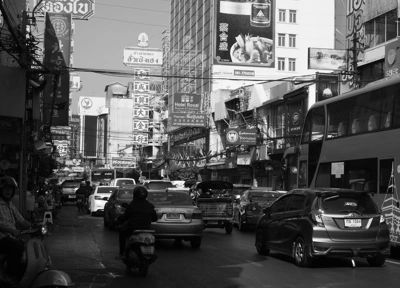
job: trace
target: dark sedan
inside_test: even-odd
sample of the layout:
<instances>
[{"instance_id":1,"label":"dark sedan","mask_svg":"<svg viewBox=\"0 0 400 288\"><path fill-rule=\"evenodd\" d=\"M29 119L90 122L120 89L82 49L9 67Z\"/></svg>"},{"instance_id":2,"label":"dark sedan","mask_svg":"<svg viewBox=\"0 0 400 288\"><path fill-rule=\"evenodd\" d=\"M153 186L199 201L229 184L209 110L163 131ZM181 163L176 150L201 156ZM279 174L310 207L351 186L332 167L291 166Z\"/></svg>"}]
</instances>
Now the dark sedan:
<instances>
[{"instance_id":1,"label":"dark sedan","mask_svg":"<svg viewBox=\"0 0 400 288\"><path fill-rule=\"evenodd\" d=\"M128 204L132 201L133 197L133 190L134 186L130 187L125 187L119 188L113 192L106 203L104 207L104 211L103 218L105 227L109 227L111 230L115 228L117 224L117 218L124 213L124 209L122 206L123 203L128 203Z\"/></svg>"},{"instance_id":2,"label":"dark sedan","mask_svg":"<svg viewBox=\"0 0 400 288\"><path fill-rule=\"evenodd\" d=\"M243 192L240 197L235 200L234 211L234 217L233 221L238 227L242 231L251 226L255 227L259 219L263 214L263 209L267 207L273 203L277 199L281 196L285 194L285 192L276 191L272 191L267 187L252 187L252 188Z\"/></svg>"}]
</instances>

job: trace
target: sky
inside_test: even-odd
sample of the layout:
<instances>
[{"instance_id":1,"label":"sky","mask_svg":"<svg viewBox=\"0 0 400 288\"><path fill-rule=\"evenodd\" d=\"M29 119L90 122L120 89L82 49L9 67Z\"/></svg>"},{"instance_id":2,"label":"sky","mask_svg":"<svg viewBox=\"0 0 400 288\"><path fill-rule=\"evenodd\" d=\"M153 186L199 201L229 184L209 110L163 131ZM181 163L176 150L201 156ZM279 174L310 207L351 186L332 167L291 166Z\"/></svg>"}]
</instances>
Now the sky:
<instances>
[{"instance_id":1,"label":"sky","mask_svg":"<svg viewBox=\"0 0 400 288\"><path fill-rule=\"evenodd\" d=\"M90 68L106 70L114 70L133 71L133 68L126 67L123 63L123 51L126 46L137 46L139 34L145 32L149 38L149 48L162 48L162 32L169 29L170 17L170 0L95 0L95 13L93 17L88 20L74 20L75 24L74 47L73 59L75 68ZM72 102L71 109L74 115L77 111L79 96L101 97L105 97L105 86L117 81L126 85L133 80L133 77L116 77L106 76L95 73L78 72L84 87L79 91L72 94Z\"/></svg>"}]
</instances>

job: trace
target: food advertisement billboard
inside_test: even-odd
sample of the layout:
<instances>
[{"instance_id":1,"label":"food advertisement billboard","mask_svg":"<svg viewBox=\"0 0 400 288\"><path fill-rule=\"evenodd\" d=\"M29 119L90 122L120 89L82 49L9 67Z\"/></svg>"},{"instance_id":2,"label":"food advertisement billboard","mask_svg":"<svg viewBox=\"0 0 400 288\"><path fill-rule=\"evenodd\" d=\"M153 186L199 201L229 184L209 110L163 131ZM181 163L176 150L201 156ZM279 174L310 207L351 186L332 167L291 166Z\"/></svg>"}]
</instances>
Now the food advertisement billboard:
<instances>
[{"instance_id":1,"label":"food advertisement billboard","mask_svg":"<svg viewBox=\"0 0 400 288\"><path fill-rule=\"evenodd\" d=\"M215 58L215 64L229 64L245 66L258 66L268 68L275 68L274 55L274 0L268 0L251 2L224 0L217 0L216 13Z\"/></svg>"}]
</instances>

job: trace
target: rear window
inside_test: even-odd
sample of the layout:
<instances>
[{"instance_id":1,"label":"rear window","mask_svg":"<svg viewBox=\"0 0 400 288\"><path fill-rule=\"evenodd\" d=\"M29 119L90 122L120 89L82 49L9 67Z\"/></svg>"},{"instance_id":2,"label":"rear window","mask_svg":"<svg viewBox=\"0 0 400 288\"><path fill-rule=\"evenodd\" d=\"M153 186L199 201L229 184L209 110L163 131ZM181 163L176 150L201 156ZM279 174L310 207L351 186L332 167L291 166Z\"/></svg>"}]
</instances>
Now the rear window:
<instances>
[{"instance_id":1,"label":"rear window","mask_svg":"<svg viewBox=\"0 0 400 288\"><path fill-rule=\"evenodd\" d=\"M116 183L117 186L129 184L135 184L133 180L129 180L130 179L126 180L117 180Z\"/></svg>"},{"instance_id":2,"label":"rear window","mask_svg":"<svg viewBox=\"0 0 400 288\"><path fill-rule=\"evenodd\" d=\"M120 190L118 193L117 198L120 199L132 199L133 197L133 190Z\"/></svg>"},{"instance_id":3,"label":"rear window","mask_svg":"<svg viewBox=\"0 0 400 288\"><path fill-rule=\"evenodd\" d=\"M187 193L177 192L169 192L168 194L166 193L149 193L147 199L149 201L154 205L157 206L167 206L172 205L177 206L175 205L182 206L193 205L193 202L191 198Z\"/></svg>"},{"instance_id":4,"label":"rear window","mask_svg":"<svg viewBox=\"0 0 400 288\"><path fill-rule=\"evenodd\" d=\"M107 194L105 193L109 194L117 190L119 188L103 187L98 187L97 192L99 194Z\"/></svg>"},{"instance_id":5,"label":"rear window","mask_svg":"<svg viewBox=\"0 0 400 288\"><path fill-rule=\"evenodd\" d=\"M344 213L357 212L363 214L375 214L379 213L378 209L374 202L368 194L354 194L342 193L344 194L327 195L323 196L322 199L321 209L330 214L335 213L339 214Z\"/></svg>"},{"instance_id":6,"label":"rear window","mask_svg":"<svg viewBox=\"0 0 400 288\"><path fill-rule=\"evenodd\" d=\"M81 182L64 182L62 185L63 188L76 188L80 186Z\"/></svg>"},{"instance_id":7,"label":"rear window","mask_svg":"<svg viewBox=\"0 0 400 288\"><path fill-rule=\"evenodd\" d=\"M171 188L176 187L170 182L151 182L149 183L145 183L145 187L150 190L163 190L167 188Z\"/></svg>"},{"instance_id":8,"label":"rear window","mask_svg":"<svg viewBox=\"0 0 400 288\"><path fill-rule=\"evenodd\" d=\"M279 193L273 194L275 193L261 192L251 192L250 191L249 196L251 202L264 203L272 202L280 196Z\"/></svg>"}]
</instances>

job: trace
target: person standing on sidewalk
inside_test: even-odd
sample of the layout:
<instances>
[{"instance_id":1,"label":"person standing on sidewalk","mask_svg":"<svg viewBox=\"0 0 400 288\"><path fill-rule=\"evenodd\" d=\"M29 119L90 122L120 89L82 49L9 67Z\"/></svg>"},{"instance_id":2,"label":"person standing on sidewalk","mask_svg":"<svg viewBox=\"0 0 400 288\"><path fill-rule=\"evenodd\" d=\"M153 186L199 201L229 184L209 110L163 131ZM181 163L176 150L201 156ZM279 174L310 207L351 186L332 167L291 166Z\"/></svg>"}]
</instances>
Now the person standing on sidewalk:
<instances>
[{"instance_id":1,"label":"person standing on sidewalk","mask_svg":"<svg viewBox=\"0 0 400 288\"><path fill-rule=\"evenodd\" d=\"M31 229L31 224L23 218L11 201L17 188L16 180L11 177L0 174L0 253L7 255L7 274L11 277L10 282L13 283L18 282L21 275L20 262L24 249L24 241L21 239L15 238L21 234L20 230Z\"/></svg>"}]
</instances>

